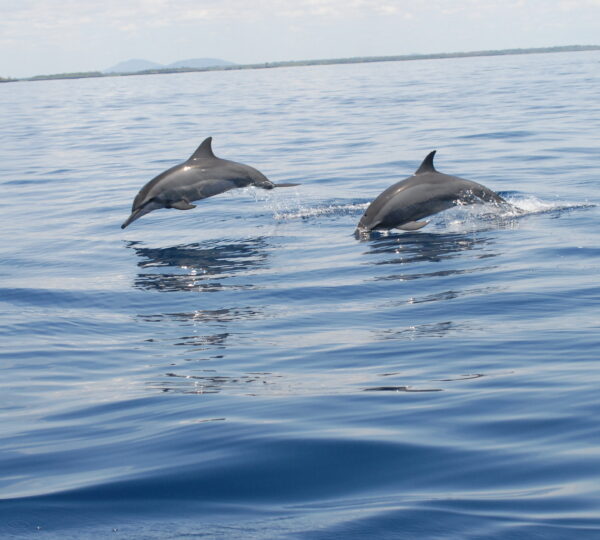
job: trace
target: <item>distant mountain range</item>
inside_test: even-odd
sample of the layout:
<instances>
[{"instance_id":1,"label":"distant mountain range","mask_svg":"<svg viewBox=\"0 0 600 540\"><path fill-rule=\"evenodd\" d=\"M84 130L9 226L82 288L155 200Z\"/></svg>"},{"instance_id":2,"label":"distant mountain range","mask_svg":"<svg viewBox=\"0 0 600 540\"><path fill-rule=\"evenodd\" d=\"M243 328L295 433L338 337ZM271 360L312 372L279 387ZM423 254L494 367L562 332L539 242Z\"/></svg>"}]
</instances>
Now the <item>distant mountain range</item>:
<instances>
[{"instance_id":1,"label":"distant mountain range","mask_svg":"<svg viewBox=\"0 0 600 540\"><path fill-rule=\"evenodd\" d=\"M439 53L343 58L265 62L251 64L237 64L219 59L209 59L205 58L185 60L173 63L166 66L145 60L131 60L120 63L103 71L78 72L41 75L20 79L6 78L0 77L0 84L5 82L49 80L58 79L74 79L119 76L123 76L140 73L148 74L161 73L176 73L189 71L222 70L238 70L327 65L401 61L479 57L531 54L576 52L589 51L600 51L600 45L570 45L538 48L490 50L463 52Z\"/></svg>"},{"instance_id":2,"label":"distant mountain range","mask_svg":"<svg viewBox=\"0 0 600 540\"><path fill-rule=\"evenodd\" d=\"M207 58L196 58L178 61L170 64L165 65L142 59L131 59L117 64L102 71L102 73L133 73L151 70L170 69L184 68L199 69L220 66L232 66L236 64L221 59Z\"/></svg>"}]
</instances>

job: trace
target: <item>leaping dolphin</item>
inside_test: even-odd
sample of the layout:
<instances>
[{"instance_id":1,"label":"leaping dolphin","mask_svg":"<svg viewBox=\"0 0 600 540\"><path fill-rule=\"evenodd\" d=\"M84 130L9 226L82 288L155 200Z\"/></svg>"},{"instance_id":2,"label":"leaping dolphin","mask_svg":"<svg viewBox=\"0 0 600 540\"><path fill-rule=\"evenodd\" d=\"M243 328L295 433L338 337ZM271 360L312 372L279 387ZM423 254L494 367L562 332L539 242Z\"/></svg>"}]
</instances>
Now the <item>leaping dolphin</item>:
<instances>
[{"instance_id":1,"label":"leaping dolphin","mask_svg":"<svg viewBox=\"0 0 600 540\"><path fill-rule=\"evenodd\" d=\"M423 218L440 212L458 204L472 204L480 202L489 202L499 204L508 204L502 197L480 184L454 176L438 172L433 165L435 149L425 159L413 175L389 187L373 200L361 218L356 229L357 234L364 233L378 229L389 229L396 228L408 231L417 230L427 225L430 221L418 221Z\"/></svg>"},{"instance_id":2,"label":"leaping dolphin","mask_svg":"<svg viewBox=\"0 0 600 540\"><path fill-rule=\"evenodd\" d=\"M151 211L162 208L175 208L181 210L187 210L197 207L190 202L213 196L235 188L240 188L252 185L265 189L272 189L276 187L287 187L299 185L290 183L284 184L274 184L259 171L250 166L216 157L211 148L212 137L207 137L188 160L163 172L147 183L136 196L133 203L131 214L121 226L122 230L133 222Z\"/></svg>"}]
</instances>

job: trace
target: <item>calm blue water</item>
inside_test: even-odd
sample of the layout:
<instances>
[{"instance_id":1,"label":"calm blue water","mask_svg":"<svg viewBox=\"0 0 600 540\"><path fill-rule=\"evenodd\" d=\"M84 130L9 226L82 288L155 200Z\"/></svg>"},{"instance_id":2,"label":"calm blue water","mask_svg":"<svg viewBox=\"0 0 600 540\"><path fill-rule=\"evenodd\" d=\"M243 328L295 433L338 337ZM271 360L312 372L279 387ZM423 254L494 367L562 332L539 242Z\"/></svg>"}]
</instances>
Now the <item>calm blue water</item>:
<instances>
[{"instance_id":1,"label":"calm blue water","mask_svg":"<svg viewBox=\"0 0 600 540\"><path fill-rule=\"evenodd\" d=\"M283 538L590 539L600 537L600 98L600 53L556 54L5 84L0 86L0 230L3 238L0 247L0 537L5 538ZM438 215L422 231L356 239L352 233L367 204L386 187L412 173L431 149L437 149L437 169L486 184L525 211L522 216L486 207L456 208ZM211 134L216 155L253 165L275 182L299 182L301 187L270 191L238 190L201 202L193 211L159 210L120 230L136 193L152 176L185 159Z\"/></svg>"}]
</instances>

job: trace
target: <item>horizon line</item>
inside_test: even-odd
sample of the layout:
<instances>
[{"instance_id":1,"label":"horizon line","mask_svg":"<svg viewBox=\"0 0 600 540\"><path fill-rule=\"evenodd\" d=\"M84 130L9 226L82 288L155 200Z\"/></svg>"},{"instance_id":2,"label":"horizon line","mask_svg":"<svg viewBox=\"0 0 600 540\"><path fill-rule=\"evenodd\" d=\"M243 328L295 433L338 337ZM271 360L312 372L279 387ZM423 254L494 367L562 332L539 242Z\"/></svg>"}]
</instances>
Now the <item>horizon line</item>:
<instances>
[{"instance_id":1,"label":"horizon line","mask_svg":"<svg viewBox=\"0 0 600 540\"><path fill-rule=\"evenodd\" d=\"M600 50L600 45L566 45L558 46L480 50L474 51L439 53L419 53L399 55L384 55L360 57L348 57L302 60L293 60L244 64L218 65L199 68L188 67L174 68L165 67L131 72L114 72L106 73L102 71L77 72L52 74L18 78L8 78L0 77L0 82L23 82L45 80L114 77L140 75L163 74L216 71L226 71L250 69L260 69L284 67L299 67L315 65L330 65L395 61L405 61L439 59L510 55L536 54L566 52L579 52Z\"/></svg>"}]
</instances>

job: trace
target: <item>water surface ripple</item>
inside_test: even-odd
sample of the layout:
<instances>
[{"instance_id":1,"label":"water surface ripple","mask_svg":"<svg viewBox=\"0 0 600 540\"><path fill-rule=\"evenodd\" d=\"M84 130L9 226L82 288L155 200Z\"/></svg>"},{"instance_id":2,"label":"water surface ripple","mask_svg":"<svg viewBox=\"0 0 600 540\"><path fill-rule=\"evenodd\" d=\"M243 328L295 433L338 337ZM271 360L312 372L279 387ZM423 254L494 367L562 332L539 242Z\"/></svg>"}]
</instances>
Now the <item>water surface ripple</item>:
<instances>
[{"instance_id":1,"label":"water surface ripple","mask_svg":"<svg viewBox=\"0 0 600 540\"><path fill-rule=\"evenodd\" d=\"M296 538L593 539L600 537L600 336L599 233L600 55L589 52L35 82L0 85L1 148L0 369L0 537L5 538ZM369 202L386 187L412 173L433 148L439 170L477 181L499 192L523 212L485 207L458 207L435 216L425 230L354 238L354 227ZM244 188L202 202L193 211L157 210L122 231L134 194L155 174L183 160L210 134L216 155L254 165L275 182L298 182L300 187L268 192Z\"/></svg>"}]
</instances>

